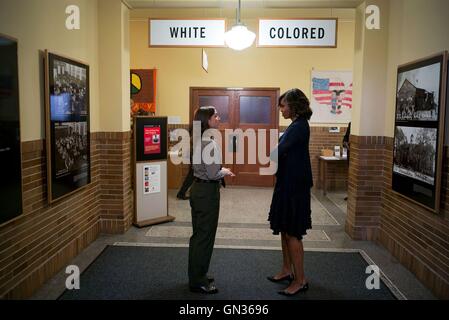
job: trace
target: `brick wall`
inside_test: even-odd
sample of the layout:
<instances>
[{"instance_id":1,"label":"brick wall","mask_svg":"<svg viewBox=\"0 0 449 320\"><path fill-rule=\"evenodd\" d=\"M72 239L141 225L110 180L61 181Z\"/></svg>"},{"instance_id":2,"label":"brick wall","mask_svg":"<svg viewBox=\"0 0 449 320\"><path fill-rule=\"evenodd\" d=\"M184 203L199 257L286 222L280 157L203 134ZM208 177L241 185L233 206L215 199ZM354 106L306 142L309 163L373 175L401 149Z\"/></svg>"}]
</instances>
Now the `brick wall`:
<instances>
[{"instance_id":1,"label":"brick wall","mask_svg":"<svg viewBox=\"0 0 449 320\"><path fill-rule=\"evenodd\" d=\"M314 185L317 186L317 181L319 172L318 161L322 149L333 149L336 144L342 146L342 141L346 131L346 127L341 127L339 133L329 133L329 127L311 127L311 134L309 148L314 181ZM328 166L327 176L328 184L328 190L346 190L347 186L347 181L348 169L345 163L334 163ZM183 181L183 179L187 174L189 169L188 165L182 165L182 179L175 179L179 181ZM187 124L181 124L179 125L169 125L168 130L179 128L189 129ZM288 127L282 125L278 130L283 131ZM169 145L173 145L172 141Z\"/></svg>"},{"instance_id":2,"label":"brick wall","mask_svg":"<svg viewBox=\"0 0 449 320\"><path fill-rule=\"evenodd\" d=\"M99 173L101 182L100 187L101 191L99 196L101 208L100 213L100 228L101 232L110 233L124 233L131 226L133 218L133 195L131 185L131 132L104 132L97 134L97 144L101 154Z\"/></svg>"},{"instance_id":3,"label":"brick wall","mask_svg":"<svg viewBox=\"0 0 449 320\"><path fill-rule=\"evenodd\" d=\"M376 240L379 232L380 222L382 193L384 186L384 169L385 141L384 137L366 137L350 135L350 144L351 142L348 194L348 206L345 229L348 234L354 239L359 240Z\"/></svg>"},{"instance_id":4,"label":"brick wall","mask_svg":"<svg viewBox=\"0 0 449 320\"><path fill-rule=\"evenodd\" d=\"M73 194L50 205L47 204L46 159L44 145L44 140L40 140L22 143L22 151L23 213L16 218L0 225L0 298L25 298L31 296L35 290L64 267L96 238L100 232L123 232L129 227L132 214L132 194L130 188L129 141L129 133L119 134L91 133L91 183ZM118 206L116 199L122 201Z\"/></svg>"},{"instance_id":5,"label":"brick wall","mask_svg":"<svg viewBox=\"0 0 449 320\"><path fill-rule=\"evenodd\" d=\"M360 137L351 135L351 160L349 173L348 202L348 210L346 224L346 231L353 239L366 240L374 240L386 247L390 252L438 297L449 299L449 188L448 181L449 163L448 150L446 146L444 159L441 201L441 214L435 214L399 195L391 190L393 151L393 137Z\"/></svg>"},{"instance_id":6,"label":"brick wall","mask_svg":"<svg viewBox=\"0 0 449 320\"><path fill-rule=\"evenodd\" d=\"M386 138L384 165L384 187L382 197L382 205L380 227L379 242L383 245L405 266L411 271L429 288L433 291L437 297L449 299L449 214L448 181L449 163L448 150L446 146L444 158L441 201L441 210L440 214L435 214L397 194L392 191L391 186L393 147L393 138Z\"/></svg>"},{"instance_id":7,"label":"brick wall","mask_svg":"<svg viewBox=\"0 0 449 320\"><path fill-rule=\"evenodd\" d=\"M309 147L314 183L316 187L319 174L319 163L318 158L321 154L321 149L329 149L334 150L334 146L338 146L342 147L342 141L346 131L346 127L341 127L339 133L330 133L328 127L311 127L311 133ZM347 190L348 172L347 164L343 162L338 163L332 163L328 165L328 170L326 174L327 186L327 190Z\"/></svg>"}]
</instances>

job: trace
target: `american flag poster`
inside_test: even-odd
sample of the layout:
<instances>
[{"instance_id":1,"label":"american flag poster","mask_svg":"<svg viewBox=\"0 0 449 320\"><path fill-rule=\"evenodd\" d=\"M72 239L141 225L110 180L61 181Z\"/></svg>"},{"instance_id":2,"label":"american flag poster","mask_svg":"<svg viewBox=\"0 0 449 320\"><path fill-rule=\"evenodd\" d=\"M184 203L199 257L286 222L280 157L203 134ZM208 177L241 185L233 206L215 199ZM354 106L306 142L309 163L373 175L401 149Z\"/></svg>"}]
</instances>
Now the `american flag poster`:
<instances>
[{"instance_id":1,"label":"american flag poster","mask_svg":"<svg viewBox=\"0 0 449 320\"><path fill-rule=\"evenodd\" d=\"M311 78L311 98L310 100L313 113L312 117L310 121L314 123L347 123L351 121L352 99L352 71L317 71L313 70Z\"/></svg>"}]
</instances>

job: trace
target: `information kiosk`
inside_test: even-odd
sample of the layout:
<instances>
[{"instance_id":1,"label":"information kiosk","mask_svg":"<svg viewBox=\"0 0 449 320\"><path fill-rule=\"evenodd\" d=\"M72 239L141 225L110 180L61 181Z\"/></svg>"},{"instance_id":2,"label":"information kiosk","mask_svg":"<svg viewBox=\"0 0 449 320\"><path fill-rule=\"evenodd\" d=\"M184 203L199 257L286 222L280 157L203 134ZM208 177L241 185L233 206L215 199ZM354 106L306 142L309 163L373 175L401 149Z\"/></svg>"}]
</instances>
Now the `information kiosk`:
<instances>
[{"instance_id":1,"label":"information kiosk","mask_svg":"<svg viewBox=\"0 0 449 320\"><path fill-rule=\"evenodd\" d=\"M167 130L167 117L136 116L133 121L134 133L134 205L135 211L134 220L134 224L139 227L171 221L175 219L173 216L168 215L168 196L167 173L167 149L168 145Z\"/></svg>"}]
</instances>

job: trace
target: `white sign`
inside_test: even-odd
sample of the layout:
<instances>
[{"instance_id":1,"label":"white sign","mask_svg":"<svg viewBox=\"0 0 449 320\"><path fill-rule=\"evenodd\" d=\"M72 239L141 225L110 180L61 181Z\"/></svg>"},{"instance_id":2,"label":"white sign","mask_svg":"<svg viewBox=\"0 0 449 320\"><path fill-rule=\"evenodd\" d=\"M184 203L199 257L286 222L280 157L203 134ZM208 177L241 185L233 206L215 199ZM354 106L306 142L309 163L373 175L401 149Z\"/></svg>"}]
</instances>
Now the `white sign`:
<instances>
[{"instance_id":1,"label":"white sign","mask_svg":"<svg viewBox=\"0 0 449 320\"><path fill-rule=\"evenodd\" d=\"M158 193L161 191L160 188L160 174L161 168L160 170L160 165L151 165L147 166L143 166L143 173L144 177L143 182L144 194Z\"/></svg>"},{"instance_id":2,"label":"white sign","mask_svg":"<svg viewBox=\"0 0 449 320\"><path fill-rule=\"evenodd\" d=\"M206 47L225 47L224 36L226 29L225 19L184 20L149 19L149 47L166 46L182 46L193 47L197 46Z\"/></svg>"},{"instance_id":3,"label":"white sign","mask_svg":"<svg viewBox=\"0 0 449 320\"><path fill-rule=\"evenodd\" d=\"M287 19L283 20L271 19L260 19L259 23L258 46L263 47L277 47L281 46L288 47L337 47L337 21L336 17L331 19Z\"/></svg>"}]
</instances>

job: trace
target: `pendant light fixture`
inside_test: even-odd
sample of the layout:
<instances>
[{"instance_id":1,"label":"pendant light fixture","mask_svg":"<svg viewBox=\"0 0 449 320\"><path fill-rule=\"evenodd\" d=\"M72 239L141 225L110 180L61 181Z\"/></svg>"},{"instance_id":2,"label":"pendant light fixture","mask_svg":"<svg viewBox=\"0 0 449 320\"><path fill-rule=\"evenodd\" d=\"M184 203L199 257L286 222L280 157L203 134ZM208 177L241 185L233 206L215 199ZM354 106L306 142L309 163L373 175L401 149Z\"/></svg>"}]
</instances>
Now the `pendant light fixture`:
<instances>
[{"instance_id":1,"label":"pendant light fixture","mask_svg":"<svg viewBox=\"0 0 449 320\"><path fill-rule=\"evenodd\" d=\"M226 44L229 48L240 51L249 47L253 44L256 36L254 32L250 31L240 20L241 0L239 0L239 3L237 11L237 21L235 25L228 31L224 35Z\"/></svg>"}]
</instances>

